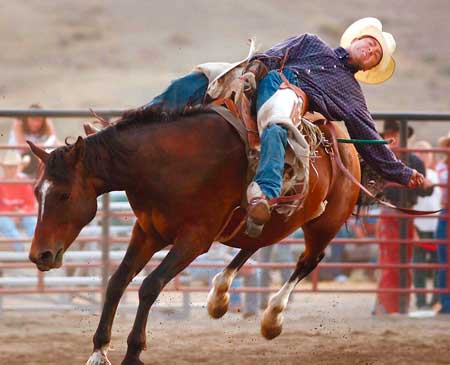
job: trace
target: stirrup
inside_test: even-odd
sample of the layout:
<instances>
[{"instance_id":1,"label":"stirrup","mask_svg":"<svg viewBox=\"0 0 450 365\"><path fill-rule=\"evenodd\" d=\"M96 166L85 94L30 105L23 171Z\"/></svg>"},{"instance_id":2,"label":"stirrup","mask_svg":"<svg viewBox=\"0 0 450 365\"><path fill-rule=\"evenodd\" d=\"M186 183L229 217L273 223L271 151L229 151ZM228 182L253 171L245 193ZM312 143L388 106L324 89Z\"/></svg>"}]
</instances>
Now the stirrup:
<instances>
[{"instance_id":1,"label":"stirrup","mask_svg":"<svg viewBox=\"0 0 450 365\"><path fill-rule=\"evenodd\" d=\"M259 225L263 225L269 221L271 216L270 207L269 203L265 197L256 198L249 202L248 209L247 211L249 216L255 224Z\"/></svg>"}]
</instances>

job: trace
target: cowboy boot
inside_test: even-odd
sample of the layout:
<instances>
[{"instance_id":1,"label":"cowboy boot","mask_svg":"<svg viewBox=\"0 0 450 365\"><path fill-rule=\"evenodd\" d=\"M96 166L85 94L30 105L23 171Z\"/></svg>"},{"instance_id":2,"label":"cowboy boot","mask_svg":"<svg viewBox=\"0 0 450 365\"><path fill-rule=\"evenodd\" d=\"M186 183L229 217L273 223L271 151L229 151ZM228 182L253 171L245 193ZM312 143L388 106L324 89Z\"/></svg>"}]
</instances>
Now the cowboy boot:
<instances>
[{"instance_id":1,"label":"cowboy boot","mask_svg":"<svg viewBox=\"0 0 450 365\"><path fill-rule=\"evenodd\" d=\"M270 212L270 207L268 201L266 197L256 182L252 182L247 189L248 212L246 234L251 237L254 238L258 237L261 233L265 224L269 221L271 215Z\"/></svg>"}]
</instances>

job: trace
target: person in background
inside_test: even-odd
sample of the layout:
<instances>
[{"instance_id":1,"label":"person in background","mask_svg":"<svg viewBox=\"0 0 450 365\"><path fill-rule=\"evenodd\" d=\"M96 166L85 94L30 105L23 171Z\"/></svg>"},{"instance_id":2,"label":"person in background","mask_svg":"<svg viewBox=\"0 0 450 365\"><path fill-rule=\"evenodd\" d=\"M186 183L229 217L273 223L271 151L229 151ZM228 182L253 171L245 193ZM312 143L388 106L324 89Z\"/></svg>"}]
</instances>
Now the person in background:
<instances>
[{"instance_id":1,"label":"person in background","mask_svg":"<svg viewBox=\"0 0 450 365\"><path fill-rule=\"evenodd\" d=\"M35 200L31 184L24 182L25 183L12 184L0 183L0 213L29 213L33 214L35 211ZM4 177L7 180L21 179L24 175L19 172L29 161L29 157L23 157L17 152L9 149L1 163L3 171ZM16 220L12 217L0 215L0 235L6 238L19 238L25 236L19 232L20 225L16 224ZM26 233L27 237L32 238L36 223L36 216L25 216L18 219ZM13 243L13 247L15 251L24 251L24 243Z\"/></svg>"},{"instance_id":2,"label":"person in background","mask_svg":"<svg viewBox=\"0 0 450 365\"><path fill-rule=\"evenodd\" d=\"M413 263L428 263L433 264L437 263L437 254L436 245L425 241L428 239L433 239L435 235L438 219L429 217L415 218L414 222L419 238L424 240L424 243L414 246L413 251ZM441 201L441 189L435 188L432 195L424 197L419 196L414 209L425 211L435 211L440 209ZM435 155L431 152L417 152L418 157L423 161L426 168L426 178L433 184L438 184L439 181L437 172L434 168L436 164ZM416 293L416 305L417 309L429 309L439 302L439 296L435 293L433 294L430 303L426 299L426 294L422 293ZM413 269L413 280L415 288L426 288L427 269ZM417 141L414 146L415 148L428 149L433 147L428 141ZM438 288L437 275L437 270L432 270L434 280L433 287Z\"/></svg>"},{"instance_id":3,"label":"person in background","mask_svg":"<svg viewBox=\"0 0 450 365\"><path fill-rule=\"evenodd\" d=\"M295 263L297 258L293 256L292 248L292 244L279 243L279 244L269 246L261 248L258 253L259 262L266 263ZM259 286L262 288L270 288L272 284L272 273L276 270L272 269L262 269L261 272ZM269 298L274 293L262 293L260 297L260 308L265 309L268 305ZM282 284L286 283L289 279L292 273L292 269L280 269L281 278ZM290 238L303 238L302 230L298 230L302 233L295 236L290 236ZM293 300L293 295L288 299Z\"/></svg>"},{"instance_id":4,"label":"person in background","mask_svg":"<svg viewBox=\"0 0 450 365\"><path fill-rule=\"evenodd\" d=\"M388 242L379 243L379 264L400 264L401 244L394 242L389 242L389 240L395 241L401 239L400 234L401 220L391 216L394 212L388 208L382 208L377 228L377 238ZM428 196L432 194L433 188L430 182L427 180L425 181L427 188L422 188L408 189L406 192L406 203L401 203L401 196L403 187L389 186L384 189L383 193L386 200L395 205L407 208L412 208L417 202L418 196ZM377 297L374 314L385 314L400 313L400 303L401 294L392 292L379 292ZM399 288L401 281L400 270L396 268L392 269L381 269L381 276L378 285L378 289L384 289ZM384 123L383 137L387 140L391 140L390 148L394 148L399 146L400 138L400 122L396 120L386 120ZM425 167L423 162L413 153L408 153L406 159L406 164L411 168L417 170L420 174L425 175ZM417 233L412 220L409 218L407 228L407 238L413 241ZM410 262L412 257L412 245L407 245L407 258L406 262ZM411 284L411 274L410 270L404 270L407 272L406 283L407 289ZM408 139L413 135L413 129L410 127L408 131ZM409 296L407 302L407 307L409 307Z\"/></svg>"},{"instance_id":5,"label":"person in background","mask_svg":"<svg viewBox=\"0 0 450 365\"><path fill-rule=\"evenodd\" d=\"M436 169L438 176L439 184L448 184L448 164L449 158L448 154L445 154L445 158L436 165ZM447 217L439 217L436 233L436 239L447 240ZM443 314L450 314L450 293L440 293L440 300L441 308L438 313ZM437 251L437 255L438 263L448 265L448 260L447 243L443 244L438 244ZM448 202L447 187L441 187L441 207L443 208L440 215L444 215L448 214ZM447 269L438 269L438 287L442 289L447 287ZM444 137L439 140L439 147L444 148L450 148L450 132L447 137Z\"/></svg>"},{"instance_id":6,"label":"person in background","mask_svg":"<svg viewBox=\"0 0 450 365\"><path fill-rule=\"evenodd\" d=\"M42 147L46 147L55 146L59 144L53 124L47 117L26 117L16 120L13 124L11 132L9 136L8 145L25 145L27 140L28 140ZM19 151L22 156L26 155L30 156L30 162L26 168L23 171L28 177L33 178L37 177L38 162L37 158L27 148ZM31 104L29 108L32 109L42 109L41 104Z\"/></svg>"}]
</instances>

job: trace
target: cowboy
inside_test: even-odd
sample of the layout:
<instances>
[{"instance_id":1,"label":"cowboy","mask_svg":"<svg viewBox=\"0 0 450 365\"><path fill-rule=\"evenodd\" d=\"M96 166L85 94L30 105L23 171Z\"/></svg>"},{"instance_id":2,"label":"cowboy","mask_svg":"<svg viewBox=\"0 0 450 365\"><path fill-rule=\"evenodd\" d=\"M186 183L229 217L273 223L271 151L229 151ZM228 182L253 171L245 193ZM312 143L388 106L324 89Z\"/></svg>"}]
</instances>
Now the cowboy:
<instances>
[{"instance_id":1,"label":"cowboy","mask_svg":"<svg viewBox=\"0 0 450 365\"><path fill-rule=\"evenodd\" d=\"M390 78L396 66L392 56L396 46L394 38L390 33L383 32L381 22L375 18L363 18L350 25L341 37L340 47L332 48L315 35L307 34L292 37L275 45L264 53L256 54L248 59L248 71L234 81L239 83L241 90L256 88L256 106L258 127L261 138L261 153L259 165L254 179L247 191L249 220L261 227L270 219L270 209L268 200L280 196L285 153L289 135L293 132L293 108L303 109L309 99L309 111L317 111L330 120L343 120L351 137L357 139L380 139L372 118L367 108L363 93L358 81L370 84L378 84ZM211 90L217 86L217 72L205 72L206 67L199 66L195 71L175 81L162 93L144 107L162 105L173 108L202 103L206 94L213 95ZM385 145L373 144L357 145L358 151L374 170L386 179L412 188L421 185L425 179L422 174L404 165ZM257 77L258 71L253 71L251 66L255 64L266 67L268 72L258 83ZM289 88L279 88L286 83L301 89L302 93L296 93ZM239 95L239 87L234 86L234 91Z\"/></svg>"}]
</instances>

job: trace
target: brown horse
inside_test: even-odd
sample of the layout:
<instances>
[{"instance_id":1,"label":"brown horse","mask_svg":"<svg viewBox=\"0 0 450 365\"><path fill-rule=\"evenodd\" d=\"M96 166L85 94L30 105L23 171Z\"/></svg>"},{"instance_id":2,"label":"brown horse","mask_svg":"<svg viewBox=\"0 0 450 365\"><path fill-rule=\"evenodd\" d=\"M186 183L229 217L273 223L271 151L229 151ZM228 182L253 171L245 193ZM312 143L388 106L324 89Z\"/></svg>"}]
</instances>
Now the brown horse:
<instances>
[{"instance_id":1,"label":"brown horse","mask_svg":"<svg viewBox=\"0 0 450 365\"><path fill-rule=\"evenodd\" d=\"M115 190L125 190L137 219L125 257L109 281L106 298L99 325L93 339L94 351L86 364L109 364L106 354L110 342L112 322L120 299L127 286L148 262L154 253L171 244L170 251L160 264L143 282L139 291L139 304L133 328L128 337L128 348L122 365L144 364L139 360L140 352L146 348L146 326L149 310L166 284L200 255L208 251L213 241L224 235L223 229L232 212L240 203L246 188L246 173L247 163L244 146L235 130L217 114L202 110L181 115L139 110L125 114L120 122L84 139L79 137L75 144L57 148L50 154L29 142L32 151L46 165L34 189L39 205L39 216L29 256L39 269L44 271L61 266L63 255L85 225L91 221L96 213L98 195ZM300 227L304 230L306 246L290 279L272 299L262 318L262 334L269 339L281 333L282 316L289 294L297 283L315 268L322 257L324 249L350 215L357 199L359 189L334 168L330 155L320 148L318 158L313 159L310 176L309 193L302 209L291 216L288 220L274 212L271 219L258 239L249 238L242 232L224 244L242 249L224 271L216 276L208 298L208 310L213 317L219 317L226 312L228 303L228 290L234 276L248 258L260 248L277 242ZM342 161L356 178L360 179L360 165L353 145L346 144L339 147ZM327 204L324 212L317 217L320 212L326 200ZM339 137L346 137L345 133L339 129Z\"/></svg>"}]
</instances>

